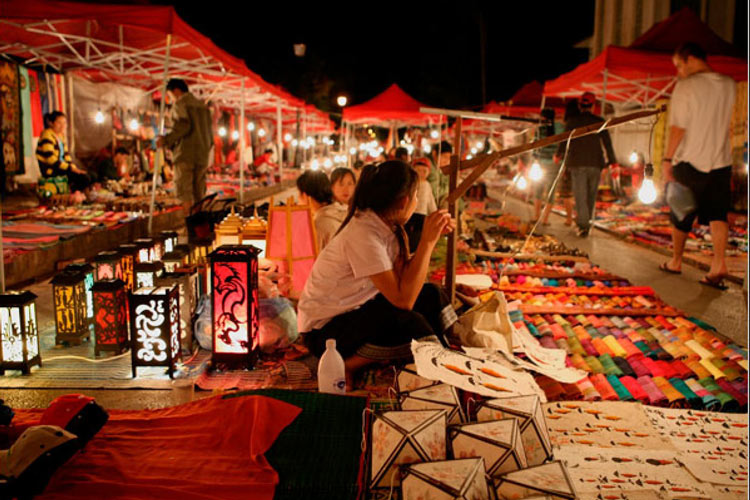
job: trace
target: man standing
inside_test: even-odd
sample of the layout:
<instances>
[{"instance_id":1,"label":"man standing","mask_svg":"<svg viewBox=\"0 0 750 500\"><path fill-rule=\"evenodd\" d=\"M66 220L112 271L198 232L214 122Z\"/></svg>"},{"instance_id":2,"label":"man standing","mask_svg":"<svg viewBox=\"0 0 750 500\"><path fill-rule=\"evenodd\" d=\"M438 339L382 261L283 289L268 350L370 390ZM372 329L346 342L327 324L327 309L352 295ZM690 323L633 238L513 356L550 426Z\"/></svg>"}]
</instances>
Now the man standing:
<instances>
[{"instance_id":1,"label":"man standing","mask_svg":"<svg viewBox=\"0 0 750 500\"><path fill-rule=\"evenodd\" d=\"M172 132L158 139L158 145L172 148L174 153L173 160L175 167L175 185L178 198L182 201L183 211L187 216L192 205L204 197L206 190L206 173L212 140L212 125L210 112L206 105L189 92L187 84L182 79L171 79L167 85L167 91L173 95L175 99L172 109Z\"/></svg>"},{"instance_id":2,"label":"man standing","mask_svg":"<svg viewBox=\"0 0 750 500\"><path fill-rule=\"evenodd\" d=\"M723 278L727 273L725 254L728 238L728 214L731 201L731 170L730 125L736 90L735 82L731 78L712 71L706 60L706 52L695 43L686 43L677 48L673 56L673 61L680 79L675 86L671 99L669 115L670 125L668 140L662 166L665 182L677 182L691 189L698 209L681 220L672 212L671 219L673 226L673 258L659 267L663 271L677 274L681 272L682 257L686 241L696 216L700 223L710 225L714 253L710 269L700 283L724 290Z\"/></svg>"},{"instance_id":3,"label":"man standing","mask_svg":"<svg viewBox=\"0 0 750 500\"><path fill-rule=\"evenodd\" d=\"M595 203L601 172L605 167L616 163L609 132L605 130L597 134L588 135L571 140L567 155L566 168L570 168L573 194L575 199L576 213L577 234L583 237L588 236L595 213ZM594 94L590 92L585 92L579 102L581 114L568 117L565 124L565 131L605 121L601 117L594 115L592 109L596 99ZM556 161L560 160L564 153L566 142L561 142L557 150ZM603 154L603 148L606 152L606 162Z\"/></svg>"}]
</instances>

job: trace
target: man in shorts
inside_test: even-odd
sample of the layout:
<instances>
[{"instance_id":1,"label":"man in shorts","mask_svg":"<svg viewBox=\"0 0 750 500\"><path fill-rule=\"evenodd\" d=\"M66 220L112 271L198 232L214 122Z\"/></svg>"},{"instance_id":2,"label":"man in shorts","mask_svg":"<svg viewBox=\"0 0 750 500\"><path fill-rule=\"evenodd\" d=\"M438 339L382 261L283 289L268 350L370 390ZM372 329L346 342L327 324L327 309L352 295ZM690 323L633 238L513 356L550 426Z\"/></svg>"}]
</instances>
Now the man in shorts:
<instances>
[{"instance_id":1,"label":"man in shorts","mask_svg":"<svg viewBox=\"0 0 750 500\"><path fill-rule=\"evenodd\" d=\"M710 224L714 252L710 270L700 282L706 285L725 290L723 279L727 273L725 254L728 238L728 215L731 197L731 169L730 126L736 91L736 84L731 78L714 72L707 63L705 51L695 43L686 43L677 48L673 56L673 61L680 79L675 86L670 103L670 127L667 145L662 165L665 182L677 182L691 189L698 209L681 220L672 212L671 219L673 226L673 258L659 267L663 271L676 274L681 272L682 258L685 244L696 216L700 224Z\"/></svg>"},{"instance_id":2,"label":"man in shorts","mask_svg":"<svg viewBox=\"0 0 750 500\"><path fill-rule=\"evenodd\" d=\"M205 196L206 188L206 173L212 140L212 123L210 111L205 104L189 92L187 84L183 80L177 79L171 79L167 85L167 92L171 93L175 99L172 109L172 132L158 139L158 145L172 148L174 153L173 162L175 166L175 183L177 198L181 200L184 213L189 214L191 206Z\"/></svg>"}]
</instances>

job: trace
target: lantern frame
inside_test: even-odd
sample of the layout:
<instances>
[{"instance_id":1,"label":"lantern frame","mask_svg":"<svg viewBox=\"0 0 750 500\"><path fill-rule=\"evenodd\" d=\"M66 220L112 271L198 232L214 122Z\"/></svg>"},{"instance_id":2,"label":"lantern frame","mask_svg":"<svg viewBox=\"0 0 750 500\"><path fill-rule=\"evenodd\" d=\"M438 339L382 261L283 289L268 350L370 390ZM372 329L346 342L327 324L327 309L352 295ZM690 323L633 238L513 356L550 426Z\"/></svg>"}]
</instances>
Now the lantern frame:
<instances>
[{"instance_id":1,"label":"lantern frame","mask_svg":"<svg viewBox=\"0 0 750 500\"><path fill-rule=\"evenodd\" d=\"M51 280L56 332L55 340L56 344L67 343L73 345L80 345L84 338L88 337L90 333L88 317L88 307L86 291L86 276L83 272L63 270ZM66 297L64 291L70 289L70 294Z\"/></svg>"},{"instance_id":2,"label":"lantern frame","mask_svg":"<svg viewBox=\"0 0 750 500\"><path fill-rule=\"evenodd\" d=\"M137 367L167 367L169 378L173 378L177 360L181 358L179 323L179 289L176 285L172 287L149 287L141 288L129 294L129 302L131 337L131 360L133 379L137 376Z\"/></svg>"},{"instance_id":3,"label":"lantern frame","mask_svg":"<svg viewBox=\"0 0 750 500\"><path fill-rule=\"evenodd\" d=\"M94 324L95 336L95 357L98 357L101 352L112 351L119 355L129 347L127 286L125 281L119 280L103 280L96 283L93 288L95 309L95 320ZM110 319L110 324L103 323L106 319ZM106 318L107 314L111 314L111 318Z\"/></svg>"},{"instance_id":4,"label":"lantern frame","mask_svg":"<svg viewBox=\"0 0 750 500\"><path fill-rule=\"evenodd\" d=\"M394 382L394 388L397 394L404 393L439 384L442 382L424 378L417 374L416 366L413 362L402 367L396 371Z\"/></svg>"},{"instance_id":5,"label":"lantern frame","mask_svg":"<svg viewBox=\"0 0 750 500\"><path fill-rule=\"evenodd\" d=\"M75 263L67 265L64 269L64 271L77 272L82 272L85 276L86 299L87 307L87 318L89 322L93 324L94 313L93 294L92 289L95 282L94 277L94 267L87 263Z\"/></svg>"},{"instance_id":6,"label":"lantern frame","mask_svg":"<svg viewBox=\"0 0 750 500\"><path fill-rule=\"evenodd\" d=\"M133 291L135 287L135 280L134 267L137 260L139 251L137 246L133 244L121 244L118 248L121 258L122 279L125 283L128 291Z\"/></svg>"},{"instance_id":7,"label":"lantern frame","mask_svg":"<svg viewBox=\"0 0 750 500\"><path fill-rule=\"evenodd\" d=\"M448 431L448 446L453 459L466 458L457 456L457 449L464 446L456 443L458 438L463 437L496 448L504 450L493 463L489 461L489 457L481 455L484 459L487 475L494 476L506 472L505 467L510 459L514 470L527 468L527 462L521 434L519 421L513 418L493 421L476 422L449 426ZM491 437L481 431L481 427L486 425L500 427L510 427L503 430L503 440L497 436ZM498 471L504 469L502 473Z\"/></svg>"},{"instance_id":8,"label":"lantern frame","mask_svg":"<svg viewBox=\"0 0 750 500\"><path fill-rule=\"evenodd\" d=\"M135 290L146 287L154 287L156 278L160 276L163 270L163 264L160 262L147 262L143 263L137 263L134 267L134 286ZM150 274L151 278L144 282L139 276L142 274Z\"/></svg>"},{"instance_id":9,"label":"lantern frame","mask_svg":"<svg viewBox=\"0 0 750 500\"><path fill-rule=\"evenodd\" d=\"M154 250L155 250L154 255L153 261L157 261L161 260L163 256L166 252L165 248L166 246L166 242L167 238L160 233L160 234L150 237L155 241Z\"/></svg>"},{"instance_id":10,"label":"lantern frame","mask_svg":"<svg viewBox=\"0 0 750 500\"><path fill-rule=\"evenodd\" d=\"M468 421L464 412L458 392L457 388L449 384L438 383L398 394L399 407L403 410L442 409L446 410L447 416L448 425L463 423Z\"/></svg>"},{"instance_id":11,"label":"lantern frame","mask_svg":"<svg viewBox=\"0 0 750 500\"><path fill-rule=\"evenodd\" d=\"M194 263L193 259L194 245L188 243L183 244L179 244L173 249L183 251L185 254L185 258L183 262L183 267Z\"/></svg>"},{"instance_id":12,"label":"lantern frame","mask_svg":"<svg viewBox=\"0 0 750 500\"><path fill-rule=\"evenodd\" d=\"M161 260L164 266L164 272L171 273L185 264L184 261L185 254L180 250L174 250L174 251L165 253L162 257Z\"/></svg>"},{"instance_id":13,"label":"lantern frame","mask_svg":"<svg viewBox=\"0 0 750 500\"><path fill-rule=\"evenodd\" d=\"M0 375L4 375L6 370L19 370L25 375L29 375L32 366L42 366L41 349L38 328L38 322L35 303L36 295L30 291L14 292L10 291L0 295ZM18 341L22 343L20 351L21 359L5 359L19 352L11 353L9 343ZM18 328L17 333L13 334L14 328Z\"/></svg>"},{"instance_id":14,"label":"lantern frame","mask_svg":"<svg viewBox=\"0 0 750 500\"><path fill-rule=\"evenodd\" d=\"M205 238L200 240L196 240L193 245L192 263L197 264L207 264L209 255L213 250L213 239L209 238Z\"/></svg>"},{"instance_id":15,"label":"lantern frame","mask_svg":"<svg viewBox=\"0 0 750 500\"><path fill-rule=\"evenodd\" d=\"M209 275L212 318L212 362L217 363L237 363L244 364L250 368L255 364L259 351L259 333L258 256L259 250L253 246L231 245L223 245L215 250L209 255L210 265ZM246 323L246 336L232 339L233 328L237 332ZM220 332L219 322L228 326ZM230 305L229 311L225 309L225 305ZM234 346L236 340L240 347ZM221 340L220 336L230 341Z\"/></svg>"},{"instance_id":16,"label":"lantern frame","mask_svg":"<svg viewBox=\"0 0 750 500\"><path fill-rule=\"evenodd\" d=\"M564 464L558 460L545 463L544 464L506 473L495 477L491 476L490 483L490 487L494 497L498 499L506 498L497 492L505 483L510 486L527 490L523 498L527 498L530 490L531 495L540 494L552 499L569 500L574 500L577 496L574 484ZM518 476L528 475L540 473L540 477L549 477L555 473L560 473L560 479L566 483L567 491L559 490L552 488L545 488L537 478L529 478L532 480L522 481ZM514 496L510 498L518 498Z\"/></svg>"},{"instance_id":17,"label":"lantern frame","mask_svg":"<svg viewBox=\"0 0 750 500\"><path fill-rule=\"evenodd\" d=\"M484 499L489 500L489 487L485 472L485 461L481 458L468 458L453 460L447 460L416 463L405 465L400 468L401 482L401 498L405 499L404 491L407 480L411 482L417 480L437 489L456 500L470 499ZM463 478L460 488L455 488L419 469L434 466L446 466L454 471L460 463L469 465L470 469L469 474ZM476 491L477 485L484 496L473 496Z\"/></svg>"},{"instance_id":18,"label":"lantern frame","mask_svg":"<svg viewBox=\"0 0 750 500\"><path fill-rule=\"evenodd\" d=\"M122 262L122 255L117 251L103 251L96 255L93 260L95 272L95 281L108 280L123 279ZM108 268L112 273L107 273ZM102 273L106 274L103 277Z\"/></svg>"},{"instance_id":19,"label":"lantern frame","mask_svg":"<svg viewBox=\"0 0 750 500\"><path fill-rule=\"evenodd\" d=\"M134 241L134 243L138 249L138 254L136 258L136 263L145 263L152 262L157 259L155 259L156 246L156 242L151 238L139 238Z\"/></svg>"},{"instance_id":20,"label":"lantern frame","mask_svg":"<svg viewBox=\"0 0 750 500\"><path fill-rule=\"evenodd\" d=\"M180 319L180 340L183 351L190 353L192 350L194 339L191 319L195 308L195 300L192 288L192 275L187 273L173 272L175 273L165 273L156 279L155 285L161 287L168 287L177 286L179 291Z\"/></svg>"},{"instance_id":21,"label":"lantern frame","mask_svg":"<svg viewBox=\"0 0 750 500\"><path fill-rule=\"evenodd\" d=\"M160 236L164 238L164 254L174 251L176 249L178 242L178 232L171 230L165 230L160 232Z\"/></svg>"}]
</instances>

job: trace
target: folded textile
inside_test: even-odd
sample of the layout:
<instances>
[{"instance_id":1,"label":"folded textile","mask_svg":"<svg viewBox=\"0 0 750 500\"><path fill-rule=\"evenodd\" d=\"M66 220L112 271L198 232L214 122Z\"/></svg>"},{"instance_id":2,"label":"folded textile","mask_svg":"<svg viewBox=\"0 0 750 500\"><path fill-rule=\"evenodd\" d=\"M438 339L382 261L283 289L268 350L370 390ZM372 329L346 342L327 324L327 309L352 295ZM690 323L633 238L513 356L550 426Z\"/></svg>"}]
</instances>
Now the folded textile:
<instances>
[{"instance_id":1,"label":"folded textile","mask_svg":"<svg viewBox=\"0 0 750 500\"><path fill-rule=\"evenodd\" d=\"M626 359L619 357L615 357L611 359L624 375L633 377L637 375Z\"/></svg>"},{"instance_id":2,"label":"folded textile","mask_svg":"<svg viewBox=\"0 0 750 500\"><path fill-rule=\"evenodd\" d=\"M692 370L684 363L680 360L677 359L670 362L671 369L672 368L679 378L684 379L691 377L693 374Z\"/></svg>"},{"instance_id":3,"label":"folded textile","mask_svg":"<svg viewBox=\"0 0 750 500\"><path fill-rule=\"evenodd\" d=\"M694 360L685 360L684 362L687 367L694 373L697 379L702 379L711 376L710 372L703 367L698 360L692 359Z\"/></svg>"},{"instance_id":4,"label":"folded textile","mask_svg":"<svg viewBox=\"0 0 750 500\"><path fill-rule=\"evenodd\" d=\"M599 354L592 342L591 339L585 339L581 341L581 344L586 354L590 356L598 356Z\"/></svg>"},{"instance_id":5,"label":"folded textile","mask_svg":"<svg viewBox=\"0 0 750 500\"><path fill-rule=\"evenodd\" d=\"M687 378L684 382L696 395L702 399L703 408L710 411L718 411L721 406L721 402L709 391L704 387L694 378Z\"/></svg>"},{"instance_id":6,"label":"folded textile","mask_svg":"<svg viewBox=\"0 0 750 500\"><path fill-rule=\"evenodd\" d=\"M643 362L644 358L642 354L636 356L632 356L628 358L628 362L635 373L637 377L646 376L652 375L650 371L646 368Z\"/></svg>"},{"instance_id":7,"label":"folded textile","mask_svg":"<svg viewBox=\"0 0 750 500\"><path fill-rule=\"evenodd\" d=\"M535 380L539 387L543 390L548 401L557 401L563 399L566 393L561 383L558 382L551 378L544 375L538 375Z\"/></svg>"},{"instance_id":8,"label":"folded textile","mask_svg":"<svg viewBox=\"0 0 750 500\"><path fill-rule=\"evenodd\" d=\"M673 408L683 408L688 407L686 397L670 384L668 380L663 377L652 377L653 381L659 389L666 397L668 400L668 405Z\"/></svg>"},{"instance_id":9,"label":"folded textile","mask_svg":"<svg viewBox=\"0 0 750 500\"><path fill-rule=\"evenodd\" d=\"M662 376L668 379L670 379L678 376L678 374L673 367L671 363L663 360L657 360L654 364L658 365L661 370Z\"/></svg>"},{"instance_id":10,"label":"folded textile","mask_svg":"<svg viewBox=\"0 0 750 500\"><path fill-rule=\"evenodd\" d=\"M610 383L607 378L604 374L593 374L589 378L597 391L601 396L603 401L616 401L620 399Z\"/></svg>"},{"instance_id":11,"label":"folded textile","mask_svg":"<svg viewBox=\"0 0 750 500\"><path fill-rule=\"evenodd\" d=\"M647 394L649 404L657 406L665 406L669 403L666 397L653 381L652 377L648 376L639 376L637 381Z\"/></svg>"},{"instance_id":12,"label":"folded textile","mask_svg":"<svg viewBox=\"0 0 750 500\"><path fill-rule=\"evenodd\" d=\"M683 380L675 377L668 380L676 390L677 389L686 399L691 408L696 409L703 409L703 402L701 397L700 397L689 388Z\"/></svg>"},{"instance_id":13,"label":"folded textile","mask_svg":"<svg viewBox=\"0 0 750 500\"><path fill-rule=\"evenodd\" d=\"M742 379L742 374L739 367L733 362L728 362L722 359L715 358L711 359L711 363L724 373L728 380L738 380Z\"/></svg>"},{"instance_id":14,"label":"folded textile","mask_svg":"<svg viewBox=\"0 0 750 500\"><path fill-rule=\"evenodd\" d=\"M597 357L592 356L584 357L584 360L589 367L591 372L595 374L602 374L606 371L603 366Z\"/></svg>"},{"instance_id":15,"label":"folded textile","mask_svg":"<svg viewBox=\"0 0 750 500\"><path fill-rule=\"evenodd\" d=\"M715 396L721 402L721 411L732 412L736 412L740 410L740 406L739 402L726 392L725 393L712 377L708 377L700 380L698 382Z\"/></svg>"},{"instance_id":16,"label":"folded textile","mask_svg":"<svg viewBox=\"0 0 750 500\"><path fill-rule=\"evenodd\" d=\"M609 347L612 352L614 356L623 357L621 358L627 357L628 353L620 344L614 336L609 335L603 338L604 343Z\"/></svg>"},{"instance_id":17,"label":"folded textile","mask_svg":"<svg viewBox=\"0 0 750 500\"><path fill-rule=\"evenodd\" d=\"M628 376L623 376L625 377L620 377L619 381L635 399L643 403L647 403L649 398L645 390L640 385L634 377Z\"/></svg>"},{"instance_id":18,"label":"folded textile","mask_svg":"<svg viewBox=\"0 0 750 500\"><path fill-rule=\"evenodd\" d=\"M717 385L720 387L737 401L739 405L741 410L745 409L747 408L748 400L747 392L743 392L737 391L735 387L731 383L725 379L721 379L716 381Z\"/></svg>"},{"instance_id":19,"label":"folded textile","mask_svg":"<svg viewBox=\"0 0 750 500\"><path fill-rule=\"evenodd\" d=\"M619 400L624 401L630 401L634 399L632 395L622 383L618 377L614 375L606 375L607 381L608 381L616 393Z\"/></svg>"},{"instance_id":20,"label":"folded textile","mask_svg":"<svg viewBox=\"0 0 750 500\"><path fill-rule=\"evenodd\" d=\"M626 338L618 338L617 340L620 345L626 353L625 359L633 356L639 356L643 353L633 343L630 339Z\"/></svg>"},{"instance_id":21,"label":"folded textile","mask_svg":"<svg viewBox=\"0 0 750 500\"><path fill-rule=\"evenodd\" d=\"M583 395L583 399L586 401L599 401L603 398L596 389L590 379L587 377L578 382L577 384Z\"/></svg>"},{"instance_id":22,"label":"folded textile","mask_svg":"<svg viewBox=\"0 0 750 500\"><path fill-rule=\"evenodd\" d=\"M569 347L569 352L575 354L575 353L583 355L587 354L577 337L567 337L567 343Z\"/></svg>"},{"instance_id":23,"label":"folded textile","mask_svg":"<svg viewBox=\"0 0 750 500\"><path fill-rule=\"evenodd\" d=\"M602 365L604 369L604 373L607 375L613 375L618 377L623 375L623 373L614 361L612 357L608 354L602 354L598 358Z\"/></svg>"},{"instance_id":24,"label":"folded textile","mask_svg":"<svg viewBox=\"0 0 750 500\"><path fill-rule=\"evenodd\" d=\"M588 365L583 357L579 354L572 354L569 358L573 366L577 368L585 371L591 373L591 369Z\"/></svg>"},{"instance_id":25,"label":"folded textile","mask_svg":"<svg viewBox=\"0 0 750 500\"><path fill-rule=\"evenodd\" d=\"M603 339L599 338L592 339L592 343L596 349L599 354L602 355L606 354L610 356L614 356L614 353L604 341Z\"/></svg>"}]
</instances>

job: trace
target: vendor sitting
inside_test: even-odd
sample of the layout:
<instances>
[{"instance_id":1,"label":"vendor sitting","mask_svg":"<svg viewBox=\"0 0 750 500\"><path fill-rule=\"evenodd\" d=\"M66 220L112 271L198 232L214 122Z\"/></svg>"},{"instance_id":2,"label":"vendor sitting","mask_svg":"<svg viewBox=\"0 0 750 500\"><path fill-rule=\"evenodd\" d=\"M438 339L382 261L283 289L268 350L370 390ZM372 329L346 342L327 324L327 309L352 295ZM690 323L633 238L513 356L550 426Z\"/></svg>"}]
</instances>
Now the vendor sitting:
<instances>
[{"instance_id":1,"label":"vendor sitting","mask_svg":"<svg viewBox=\"0 0 750 500\"><path fill-rule=\"evenodd\" d=\"M112 157L106 155L98 164L97 168L98 180L105 183L108 180L118 180L130 177L130 171L128 163L128 158L130 153L125 147L117 147Z\"/></svg>"},{"instance_id":2,"label":"vendor sitting","mask_svg":"<svg viewBox=\"0 0 750 500\"><path fill-rule=\"evenodd\" d=\"M60 176L67 176L69 187L71 192L83 190L89 186L90 180L86 172L78 168L72 161L64 139L64 134L67 124L67 120L65 114L59 111L54 111L44 116L47 127L42 132L36 150L36 155L42 176L46 178Z\"/></svg>"}]
</instances>

